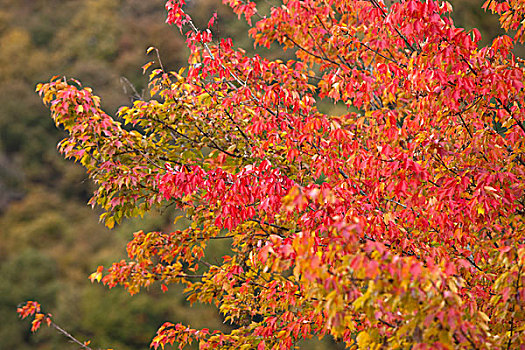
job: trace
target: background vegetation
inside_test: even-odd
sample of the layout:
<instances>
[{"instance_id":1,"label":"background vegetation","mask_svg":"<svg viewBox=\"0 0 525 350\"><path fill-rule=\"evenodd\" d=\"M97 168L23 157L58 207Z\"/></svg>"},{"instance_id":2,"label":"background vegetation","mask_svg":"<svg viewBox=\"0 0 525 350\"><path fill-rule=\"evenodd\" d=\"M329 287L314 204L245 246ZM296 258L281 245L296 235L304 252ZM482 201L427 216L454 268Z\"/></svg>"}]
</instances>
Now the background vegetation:
<instances>
[{"instance_id":1,"label":"background vegetation","mask_svg":"<svg viewBox=\"0 0 525 350\"><path fill-rule=\"evenodd\" d=\"M164 0L0 0L0 320L0 349L43 349L66 348L65 339L49 330L31 336L29 322L18 321L15 310L18 303L27 300L38 300L55 315L54 320L82 339L92 338L95 346L129 349L146 349L156 329L166 320L179 321L198 327L226 328L215 308L195 305L191 309L182 296L182 290L173 287L165 294L153 287L148 293L131 297L118 288L108 291L100 285L92 285L86 277L99 266L124 258L126 242L134 230L171 230L174 213L156 213L141 221L131 221L110 232L98 223L98 213L85 205L90 196L90 184L80 167L62 159L55 147L63 134L54 127L47 111L33 91L37 82L45 81L55 74L73 77L92 87L103 99L103 105L108 112L114 113L118 107L142 95L146 80L140 67L149 60L144 53L147 47L154 46L159 49L165 66L175 69L184 64L186 55L184 40L176 30L164 24ZM252 46L245 31L246 26L216 0L192 0L188 6L199 26L204 26L214 10L219 12L219 23L215 34L224 37L234 36L234 44L250 50ZM481 11L481 0L456 1L454 17L459 26L481 29L485 44L500 32L497 20ZM324 343L325 348L336 348L335 344ZM226 247L216 247L216 256ZM271 56L276 53L269 51L264 54Z\"/></svg>"}]
</instances>

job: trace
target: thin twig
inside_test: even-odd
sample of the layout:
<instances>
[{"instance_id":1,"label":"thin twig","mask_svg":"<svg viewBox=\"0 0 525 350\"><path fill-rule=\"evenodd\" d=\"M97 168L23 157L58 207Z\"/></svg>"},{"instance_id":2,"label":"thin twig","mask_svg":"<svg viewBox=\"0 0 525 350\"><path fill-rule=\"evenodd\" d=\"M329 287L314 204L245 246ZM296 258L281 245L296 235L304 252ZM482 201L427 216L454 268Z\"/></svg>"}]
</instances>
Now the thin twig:
<instances>
[{"instance_id":1,"label":"thin twig","mask_svg":"<svg viewBox=\"0 0 525 350\"><path fill-rule=\"evenodd\" d=\"M52 321L50 316L46 314L46 320L47 318L50 322L50 326L54 328L60 333L68 338L72 341L77 344L81 347L87 350L94 350L74 337L69 333L65 330Z\"/></svg>"}]
</instances>

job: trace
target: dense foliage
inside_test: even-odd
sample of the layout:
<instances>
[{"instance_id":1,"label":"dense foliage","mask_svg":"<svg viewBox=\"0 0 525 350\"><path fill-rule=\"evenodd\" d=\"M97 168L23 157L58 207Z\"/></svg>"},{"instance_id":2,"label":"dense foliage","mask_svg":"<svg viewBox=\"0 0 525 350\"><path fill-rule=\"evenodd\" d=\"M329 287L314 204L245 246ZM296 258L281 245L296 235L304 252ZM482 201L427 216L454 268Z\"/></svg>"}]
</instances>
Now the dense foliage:
<instances>
[{"instance_id":1,"label":"dense foliage","mask_svg":"<svg viewBox=\"0 0 525 350\"><path fill-rule=\"evenodd\" d=\"M57 124L69 133L60 144L61 153L82 163L98 187L89 203L103 207L102 219L110 226L158 207L176 206L193 222L186 230L137 232L127 246L128 258L90 275L108 286L124 285L132 295L157 282L164 291L174 283L184 284L189 302L215 303L227 320L237 327L230 333L165 322L151 343L154 348L177 341L181 347L196 339L202 348L289 348L299 339L330 334L352 348L514 348L525 343L524 206L524 118L523 61L511 53L515 43L523 41L525 8L521 1L485 2L486 9L499 14L502 28L511 32L478 49L479 31L467 32L454 26L449 3L436 1L286 1L263 14L253 2L223 1L253 25L249 33L260 47L277 42L285 49L295 49L295 58L288 61L249 56L226 39L213 43L210 29L199 30L184 10L182 1L167 1L168 21L185 33L191 54L186 70L168 71L162 64L151 72L149 90L152 99L135 101L131 107L122 107L115 119L102 111L99 98L78 82L57 78L37 88ZM214 240L230 240L232 252L220 261L208 261L203 250ZM36 303L29 303L19 311L24 316L35 314L34 328L49 318ZM317 105L328 99L347 108L343 115L324 113Z\"/></svg>"}]
</instances>

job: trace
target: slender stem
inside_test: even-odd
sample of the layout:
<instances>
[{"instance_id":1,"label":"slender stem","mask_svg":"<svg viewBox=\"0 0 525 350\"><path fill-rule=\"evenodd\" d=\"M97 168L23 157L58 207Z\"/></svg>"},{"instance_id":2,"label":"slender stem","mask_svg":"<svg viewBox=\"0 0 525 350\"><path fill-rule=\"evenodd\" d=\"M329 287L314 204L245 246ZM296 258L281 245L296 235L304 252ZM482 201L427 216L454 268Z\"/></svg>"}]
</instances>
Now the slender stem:
<instances>
[{"instance_id":1,"label":"slender stem","mask_svg":"<svg viewBox=\"0 0 525 350\"><path fill-rule=\"evenodd\" d=\"M84 349L89 350L94 350L88 346L74 337L69 333L51 320L51 317L48 315L46 315L46 318L51 321L50 322L50 326L51 326L56 329L59 333L63 334L64 336L68 338L72 341L77 344Z\"/></svg>"}]
</instances>

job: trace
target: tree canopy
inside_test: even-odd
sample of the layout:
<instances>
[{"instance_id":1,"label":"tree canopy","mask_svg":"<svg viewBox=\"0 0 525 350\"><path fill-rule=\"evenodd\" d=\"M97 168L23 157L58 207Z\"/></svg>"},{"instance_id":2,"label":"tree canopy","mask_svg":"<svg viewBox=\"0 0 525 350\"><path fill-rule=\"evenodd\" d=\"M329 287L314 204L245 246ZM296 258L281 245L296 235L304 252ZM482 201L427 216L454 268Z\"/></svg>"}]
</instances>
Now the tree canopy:
<instances>
[{"instance_id":1,"label":"tree canopy","mask_svg":"<svg viewBox=\"0 0 525 350\"><path fill-rule=\"evenodd\" d=\"M233 47L230 39L213 40L214 15L206 28L198 28L184 9L184 1L169 0L166 5L169 22L185 34L190 52L187 68L171 72L159 59L143 68L150 71L149 99L136 101L111 117L101 109L99 97L79 82L58 77L37 87L56 124L69 133L59 146L61 153L83 164L98 188L89 202L106 210L100 217L109 227L158 207L177 206L192 223L187 229L170 232L136 232L127 246L128 259L98 269L90 278L112 287L123 284L132 295L155 284L165 291L174 283L184 284L189 302L214 303L235 329L228 333L166 322L150 343L154 349L176 342L181 347L196 340L201 348L248 349L291 348L299 339L330 335L350 348L401 348L428 349L471 348L514 348L525 343L524 151L524 62L513 54L513 47L524 39L525 6L521 0L487 1L483 7L499 15L501 27L508 33L479 48L480 33L455 27L450 17L451 5L441 1L388 1L286 0L263 12L254 1L223 0L252 26L249 32L258 47L277 43L294 54L288 61L263 58ZM204 253L211 240L231 241L231 253L218 261L209 261ZM24 316L35 314L34 329L43 321L53 324L37 303L31 302L18 310ZM341 115L324 112L328 100L346 109Z\"/></svg>"}]
</instances>

